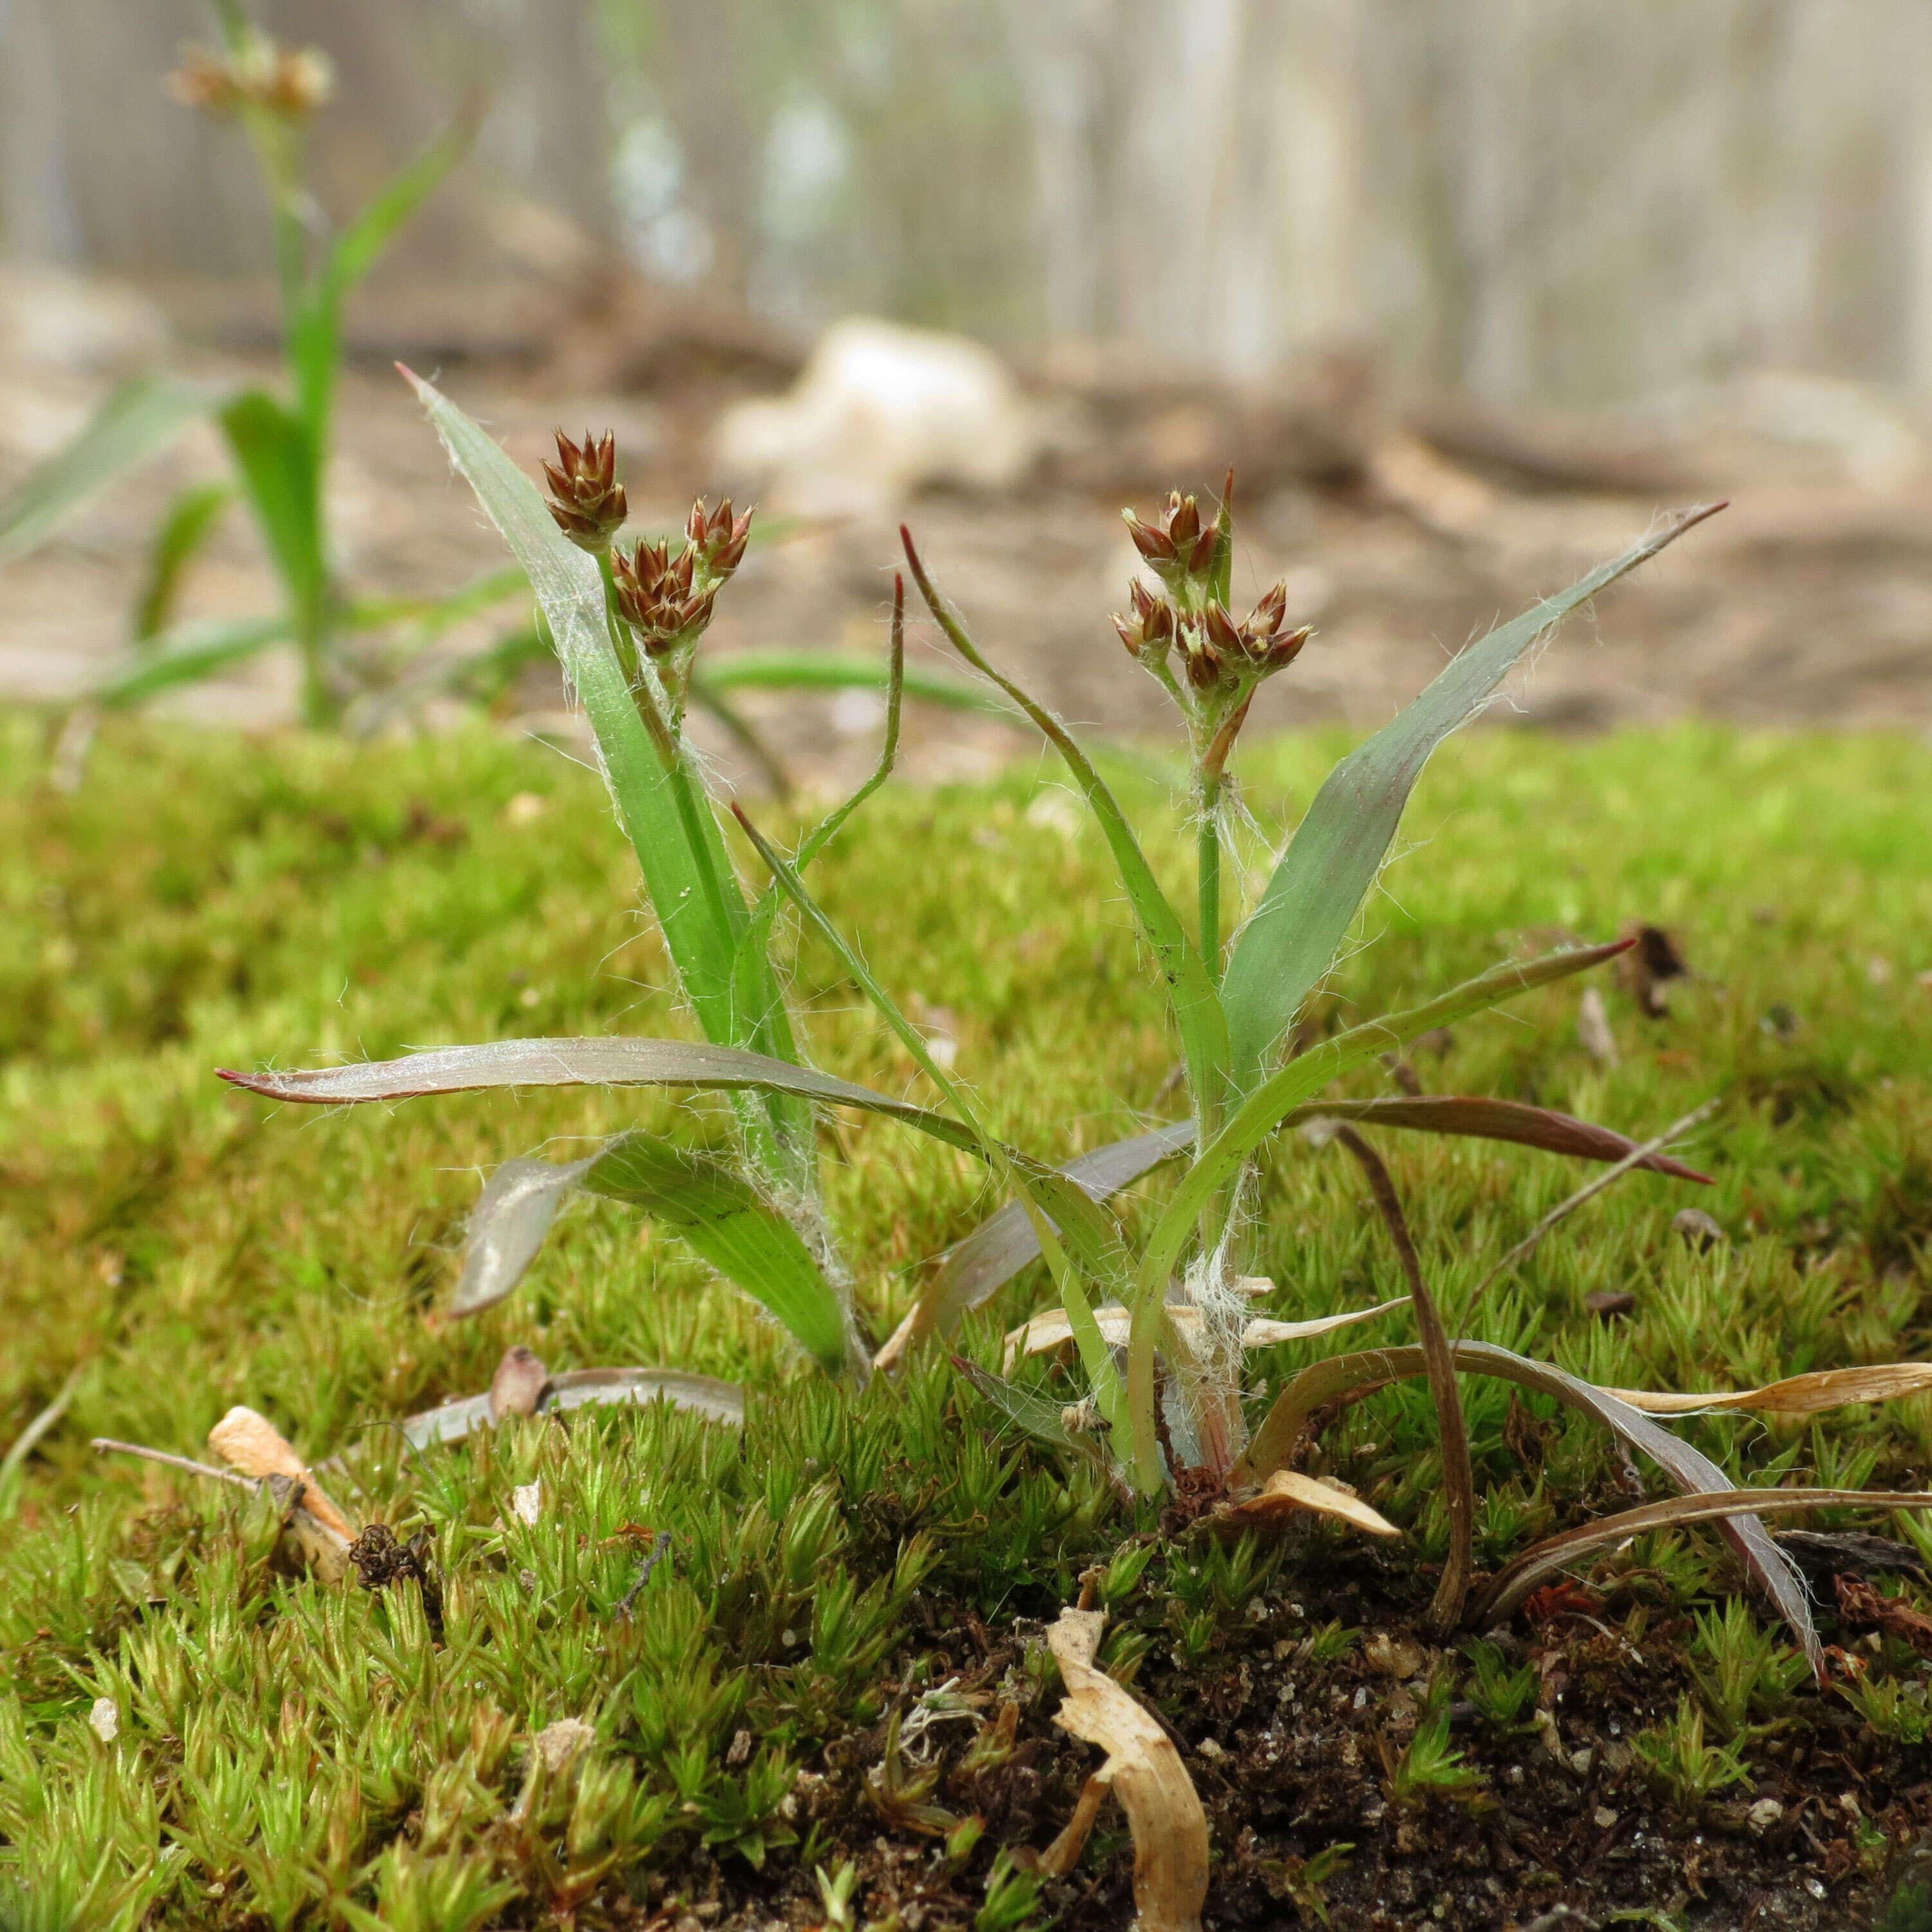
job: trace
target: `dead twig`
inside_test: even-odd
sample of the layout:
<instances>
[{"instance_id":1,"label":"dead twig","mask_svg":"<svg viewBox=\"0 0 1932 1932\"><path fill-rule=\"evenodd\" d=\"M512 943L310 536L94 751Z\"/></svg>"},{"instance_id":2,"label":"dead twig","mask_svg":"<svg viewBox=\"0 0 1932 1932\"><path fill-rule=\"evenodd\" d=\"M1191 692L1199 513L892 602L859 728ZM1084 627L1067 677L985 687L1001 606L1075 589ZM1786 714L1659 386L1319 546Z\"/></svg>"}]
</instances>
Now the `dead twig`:
<instances>
[{"instance_id":1,"label":"dead twig","mask_svg":"<svg viewBox=\"0 0 1932 1932\"><path fill-rule=\"evenodd\" d=\"M617 1620L628 1620L635 1603L658 1565L669 1551L671 1539L668 1531L659 1531L652 1550L645 1557L637 1576L612 1613Z\"/></svg>"},{"instance_id":2,"label":"dead twig","mask_svg":"<svg viewBox=\"0 0 1932 1932\"><path fill-rule=\"evenodd\" d=\"M4 1508L10 1482L36 1445L62 1418L79 1385L83 1371L76 1366L53 1399L32 1418L0 1461L0 1507Z\"/></svg>"},{"instance_id":3,"label":"dead twig","mask_svg":"<svg viewBox=\"0 0 1932 1932\"><path fill-rule=\"evenodd\" d=\"M1466 1325L1470 1314L1496 1280L1532 1252L1547 1233L1570 1213L1708 1118L1721 1104L1721 1096L1714 1095L1651 1139L1639 1145L1549 1211L1520 1242L1496 1262L1470 1294L1456 1320L1458 1329Z\"/></svg>"},{"instance_id":4,"label":"dead twig","mask_svg":"<svg viewBox=\"0 0 1932 1932\"><path fill-rule=\"evenodd\" d=\"M132 1443L98 1437L92 1438L91 1445L96 1452L126 1454L203 1478L238 1486L253 1494L260 1488L260 1481L170 1453Z\"/></svg>"}]
</instances>

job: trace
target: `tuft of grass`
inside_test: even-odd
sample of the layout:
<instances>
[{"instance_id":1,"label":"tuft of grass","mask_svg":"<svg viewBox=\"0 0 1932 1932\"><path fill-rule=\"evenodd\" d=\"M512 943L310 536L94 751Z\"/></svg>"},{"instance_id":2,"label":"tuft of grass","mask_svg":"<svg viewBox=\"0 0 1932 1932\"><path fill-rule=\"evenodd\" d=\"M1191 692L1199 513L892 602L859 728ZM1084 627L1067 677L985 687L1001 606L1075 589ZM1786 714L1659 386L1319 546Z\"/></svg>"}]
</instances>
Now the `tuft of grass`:
<instances>
[{"instance_id":1,"label":"tuft of grass","mask_svg":"<svg viewBox=\"0 0 1932 1932\"><path fill-rule=\"evenodd\" d=\"M260 742L112 721L82 794L57 793L37 724L0 718L0 1455L78 1373L66 1412L17 1466L0 1528L0 1864L8 1924L323 1924L328 1914L496 1913L496 1890L559 1912L576 1879L622 1886L701 1852L740 1871L842 1863L785 1802L830 1736L885 1720L898 1646L919 1643L916 1604L950 1596L989 1618L1047 1614L1091 1568L1140 1655L1226 1625L1268 1581L1255 1554L1189 1540L1134 1564L1102 1480L999 1426L936 1358L856 1397L802 1371L782 1334L612 1203L565 1215L516 1302L460 1327L436 1321L478 1171L537 1142L574 1151L640 1117L692 1142L729 1132L722 1105L560 1090L298 1120L220 1088L206 1071L277 1040L310 1063L501 1034L672 1030L668 969L591 774L484 731L355 751L320 736ZM1495 1093L1612 1121L1671 1119L1718 1088L1736 1098L1695 1151L1724 1241L1695 1246L1672 1229L1679 1191L1641 1174L1594 1200L1478 1310L1469 1332L1613 1385L1707 1385L1910 1352L1932 1239L1932 1082L1922 1056L1932 922L1932 754L1906 739L1760 738L1690 728L1576 746L1486 732L1451 741L1419 790L1412 830L1456 835L1393 870L1367 918L1385 942L1346 962L1324 1008L1376 1012L1493 962L1526 930L1665 924L1694 968L1662 1019L1604 988L1620 1060L1601 1066L1576 1039L1575 989L1551 986L1414 1054L1427 1088ZM1170 1070L1159 993L1132 952L1099 838L1030 810L1039 782L1018 772L986 786L882 794L814 875L832 915L866 930L880 976L951 1005L983 1104L1020 1138L1096 1145L1133 1130ZM87 1450L98 1434L192 1453L232 1402L262 1408L310 1456L341 1456L344 1498L406 1537L427 1528L446 1591L446 1645L436 1649L409 1590L332 1592L274 1571L274 1524L255 1502ZM992 1204L963 1155L854 1120L825 1173L866 1330L889 1333L941 1250ZM669 1359L754 1389L745 1438L658 1409L517 1424L403 1466L392 1423L440 1396L478 1390L513 1341L557 1367ZM1527 1150L1422 1138L1388 1148L1433 1282L1450 1307L1574 1179ZM1614 1450L1545 1396L1468 1384L1472 1458L1515 1507L1485 1518L1486 1562L1600 1500L1619 1478ZM1342 1169L1285 1156L1267 1166L1255 1203L1258 1258L1297 1315L1360 1304L1395 1279L1379 1229L1336 1208ZM1684 1432L1739 1479L1919 1480L1932 1406L1802 1420L1694 1418ZM1322 1454L1377 1509L1426 1532L1435 1411L1420 1384L1367 1398L1324 1436ZM820 1062L890 1089L913 1067L827 952L808 943L793 991ZM1672 1531L1598 1560L1641 1602L1708 1610L1700 1532ZM1305 807L1336 746L1292 739L1254 750L1248 797L1284 817ZM1659 1766L1720 1791L1729 1759L1691 1703L1655 1742ZM968 1852L976 1899L1025 1917L992 1833ZM541 1769L536 1739L568 1718L596 1741L556 1774ZM1866 1720L1907 1738L1923 1721L1909 1679L1889 1709L1873 1680ZM612 1618L658 1530L674 1540L626 1622ZM1148 842L1164 879L1187 877L1194 856L1179 832ZM1285 1344L1261 1365L1271 1384L1316 1358L1321 1342ZM992 1304L995 1326L1032 1308L1038 1271ZM1585 1304L1605 1286L1636 1298L1608 1320ZM1045 1686L1018 1673L1006 1694L1046 1708ZM992 1330L971 1330L964 1351L997 1367ZM1109 771L1130 801L1151 781Z\"/></svg>"}]
</instances>

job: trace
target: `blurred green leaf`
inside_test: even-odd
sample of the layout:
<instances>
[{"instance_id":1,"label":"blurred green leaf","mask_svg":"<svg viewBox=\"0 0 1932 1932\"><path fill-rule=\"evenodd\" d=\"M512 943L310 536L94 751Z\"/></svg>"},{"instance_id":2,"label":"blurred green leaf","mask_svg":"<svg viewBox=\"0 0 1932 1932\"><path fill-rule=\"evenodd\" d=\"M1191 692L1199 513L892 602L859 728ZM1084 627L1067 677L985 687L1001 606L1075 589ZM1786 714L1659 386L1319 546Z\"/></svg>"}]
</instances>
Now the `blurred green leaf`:
<instances>
[{"instance_id":1,"label":"blurred green leaf","mask_svg":"<svg viewBox=\"0 0 1932 1932\"><path fill-rule=\"evenodd\" d=\"M1402 713L1342 760L1330 773L1286 849L1252 915L1235 938L1222 986L1235 1088L1248 1093L1264 1075L1306 996L1329 968L1383 862L1411 792L1430 754L1447 735L1467 721L1530 646L1598 592L1649 559L1721 505L1679 514L1652 536L1460 653Z\"/></svg>"},{"instance_id":2,"label":"blurred green leaf","mask_svg":"<svg viewBox=\"0 0 1932 1932\"><path fill-rule=\"evenodd\" d=\"M223 512L237 493L232 482L218 482L190 485L178 495L152 538L143 584L135 604L132 632L136 641L152 639L166 629L171 621L182 578L188 565L212 532Z\"/></svg>"},{"instance_id":3,"label":"blurred green leaf","mask_svg":"<svg viewBox=\"0 0 1932 1932\"><path fill-rule=\"evenodd\" d=\"M288 321L287 354L298 398L298 412L319 448L326 446L341 352L341 308L344 299L370 272L395 236L466 152L474 135L477 116L466 109L451 126L388 180L328 248L312 283Z\"/></svg>"},{"instance_id":4,"label":"blurred green leaf","mask_svg":"<svg viewBox=\"0 0 1932 1932\"><path fill-rule=\"evenodd\" d=\"M73 441L31 469L0 504L0 568L30 553L51 536L98 490L156 453L176 437L189 422L220 404L220 392L166 375L135 377L116 389Z\"/></svg>"},{"instance_id":5,"label":"blurred green leaf","mask_svg":"<svg viewBox=\"0 0 1932 1932\"><path fill-rule=\"evenodd\" d=\"M146 641L143 648L109 671L88 694L93 702L110 709L128 707L170 688L197 681L290 638L292 631L288 615L279 614L272 616L185 622Z\"/></svg>"},{"instance_id":6,"label":"blurred green leaf","mask_svg":"<svg viewBox=\"0 0 1932 1932\"><path fill-rule=\"evenodd\" d=\"M483 611L519 592L529 594L528 578L520 566L512 565L484 573L441 598L407 597L364 600L350 604L344 614L344 622L352 630L374 630L406 623L416 625L433 636L466 617Z\"/></svg>"},{"instance_id":7,"label":"blurred green leaf","mask_svg":"<svg viewBox=\"0 0 1932 1932\"><path fill-rule=\"evenodd\" d=\"M278 570L298 628L321 610L326 597L327 565L322 548L317 448L303 422L266 391L254 388L232 399L220 412L219 420L242 475L244 489L266 544Z\"/></svg>"},{"instance_id":8,"label":"blurred green leaf","mask_svg":"<svg viewBox=\"0 0 1932 1932\"><path fill-rule=\"evenodd\" d=\"M394 174L372 196L334 243L327 273L339 293L350 292L370 272L398 232L468 152L480 120L477 103L466 104L446 128Z\"/></svg>"},{"instance_id":9,"label":"blurred green leaf","mask_svg":"<svg viewBox=\"0 0 1932 1932\"><path fill-rule=\"evenodd\" d=\"M716 692L740 688L848 689L888 690L891 674L889 663L858 652L776 649L741 651L705 661L698 682ZM957 709L997 716L1011 717L1011 710L971 686L930 673L908 669L902 676L905 694Z\"/></svg>"}]
</instances>

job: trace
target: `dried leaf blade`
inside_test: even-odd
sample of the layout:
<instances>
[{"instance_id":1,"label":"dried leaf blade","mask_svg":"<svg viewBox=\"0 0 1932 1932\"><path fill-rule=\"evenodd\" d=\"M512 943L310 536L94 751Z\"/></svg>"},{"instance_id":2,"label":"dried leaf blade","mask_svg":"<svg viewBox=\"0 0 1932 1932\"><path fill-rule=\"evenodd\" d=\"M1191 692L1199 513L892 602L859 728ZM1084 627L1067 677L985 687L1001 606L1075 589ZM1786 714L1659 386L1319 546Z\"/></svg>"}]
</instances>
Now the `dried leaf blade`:
<instances>
[{"instance_id":1,"label":"dried leaf blade","mask_svg":"<svg viewBox=\"0 0 1932 1932\"><path fill-rule=\"evenodd\" d=\"M1134 1890L1138 1925L1146 1932L1198 1932L1208 1879L1208 1833L1205 1814L1174 1744L1160 1724L1133 1696L1095 1665L1105 1614L1067 1608L1048 1634L1048 1646L1059 1666L1066 1694L1054 1721L1072 1735L1099 1746L1108 1754L1101 1772L1127 1814L1135 1846Z\"/></svg>"},{"instance_id":2,"label":"dried leaf blade","mask_svg":"<svg viewBox=\"0 0 1932 1932\"><path fill-rule=\"evenodd\" d=\"M1386 1538L1400 1537L1400 1528L1360 1498L1333 1484L1294 1470L1276 1469L1256 1494L1223 1505L1209 1520L1217 1529L1238 1534L1245 1530L1278 1528L1310 1513L1328 1517L1370 1534Z\"/></svg>"},{"instance_id":3,"label":"dried leaf blade","mask_svg":"<svg viewBox=\"0 0 1932 1932\"><path fill-rule=\"evenodd\" d=\"M245 1475L265 1480L278 1477L304 1486L300 1503L310 1515L346 1539L352 1539L357 1532L345 1515L314 1480L306 1464L292 1447L265 1417L248 1407L238 1405L230 1408L209 1432L208 1445L231 1466Z\"/></svg>"}]
</instances>

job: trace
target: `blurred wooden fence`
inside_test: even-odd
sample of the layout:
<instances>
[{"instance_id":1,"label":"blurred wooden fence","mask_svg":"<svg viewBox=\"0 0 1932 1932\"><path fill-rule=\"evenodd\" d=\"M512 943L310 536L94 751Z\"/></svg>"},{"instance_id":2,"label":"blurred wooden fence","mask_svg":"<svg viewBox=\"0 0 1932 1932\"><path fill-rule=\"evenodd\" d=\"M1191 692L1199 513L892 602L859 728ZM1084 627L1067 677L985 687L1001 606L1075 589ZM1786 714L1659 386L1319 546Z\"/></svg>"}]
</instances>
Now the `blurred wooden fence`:
<instances>
[{"instance_id":1,"label":"blurred wooden fence","mask_svg":"<svg viewBox=\"0 0 1932 1932\"><path fill-rule=\"evenodd\" d=\"M344 80L320 146L326 196L350 196L428 134L466 86L487 87L496 104L474 165L416 246L420 265L458 278L488 262L512 197L547 204L646 266L802 328L854 308L973 329L1012 344L1093 339L1238 374L1263 371L1310 340L1370 336L1419 376L1499 398L1591 401L1642 394L1767 363L1932 388L1932 7L1916 0L282 0L267 11L278 33L328 48ZM179 43L206 32L193 0L0 0L0 222L11 250L143 273L224 274L260 266L262 229L238 144L170 104L160 83Z\"/></svg>"}]
</instances>

